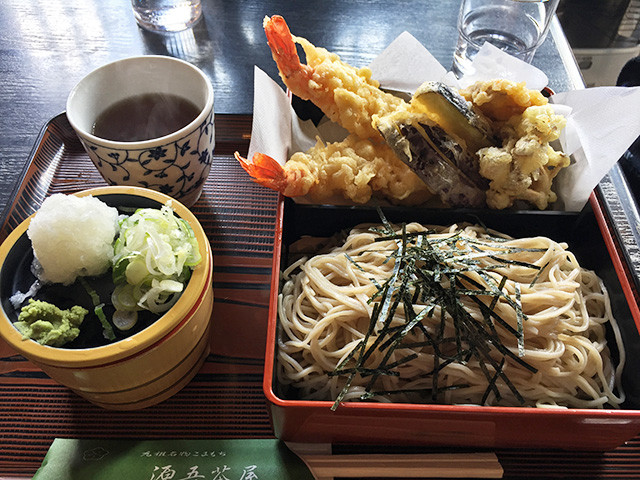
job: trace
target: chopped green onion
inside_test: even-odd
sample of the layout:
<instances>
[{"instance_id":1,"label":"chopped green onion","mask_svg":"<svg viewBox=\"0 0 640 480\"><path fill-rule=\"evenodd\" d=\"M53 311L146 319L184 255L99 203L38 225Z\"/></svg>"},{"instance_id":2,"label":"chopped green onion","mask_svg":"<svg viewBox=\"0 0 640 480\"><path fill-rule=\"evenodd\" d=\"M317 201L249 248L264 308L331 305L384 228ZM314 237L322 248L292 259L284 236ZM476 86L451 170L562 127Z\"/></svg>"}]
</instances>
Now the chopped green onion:
<instances>
[{"instance_id":1,"label":"chopped green onion","mask_svg":"<svg viewBox=\"0 0 640 480\"><path fill-rule=\"evenodd\" d=\"M186 221L176 216L170 206L165 205L158 209L146 208L137 210L130 216L123 218L120 223L120 232L114 246L113 277L115 287L112 297L112 302L117 312L133 312L141 310L148 310L157 314L165 312L176 302L189 278L192 270L201 260L197 241L194 232Z\"/></svg>"},{"instance_id":2,"label":"chopped green onion","mask_svg":"<svg viewBox=\"0 0 640 480\"><path fill-rule=\"evenodd\" d=\"M103 328L103 334L106 339L112 341L116 339L116 337L113 328L107 319L103 311L104 303L101 302L98 294L94 288L90 286L87 280L83 277L79 277L77 278L90 296L94 307L94 312L100 321Z\"/></svg>"}]
</instances>

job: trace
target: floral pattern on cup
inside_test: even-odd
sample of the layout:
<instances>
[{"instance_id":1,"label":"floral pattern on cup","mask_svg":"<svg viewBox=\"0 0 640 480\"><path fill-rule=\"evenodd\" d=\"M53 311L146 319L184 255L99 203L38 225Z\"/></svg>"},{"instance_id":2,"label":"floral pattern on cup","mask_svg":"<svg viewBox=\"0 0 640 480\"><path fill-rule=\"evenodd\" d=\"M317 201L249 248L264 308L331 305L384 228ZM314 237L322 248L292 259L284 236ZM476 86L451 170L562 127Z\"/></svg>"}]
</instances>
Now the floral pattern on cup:
<instances>
[{"instance_id":1,"label":"floral pattern on cup","mask_svg":"<svg viewBox=\"0 0 640 480\"><path fill-rule=\"evenodd\" d=\"M111 147L105 147L92 142L85 138L80 138L92 161L103 177L111 185L132 185L157 190L187 204L195 202L209 174L215 141L214 114L212 110L205 120L195 129L181 138L162 145L157 145L144 149L118 149Z\"/></svg>"}]
</instances>

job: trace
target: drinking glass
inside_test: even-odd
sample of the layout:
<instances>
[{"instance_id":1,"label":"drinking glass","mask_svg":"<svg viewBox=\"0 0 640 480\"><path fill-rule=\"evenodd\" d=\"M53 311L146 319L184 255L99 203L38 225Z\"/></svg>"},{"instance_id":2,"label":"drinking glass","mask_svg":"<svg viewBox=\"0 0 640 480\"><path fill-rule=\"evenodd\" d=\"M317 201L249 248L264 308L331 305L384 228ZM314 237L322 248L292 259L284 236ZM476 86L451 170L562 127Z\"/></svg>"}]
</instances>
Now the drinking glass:
<instances>
[{"instance_id":1,"label":"drinking glass","mask_svg":"<svg viewBox=\"0 0 640 480\"><path fill-rule=\"evenodd\" d=\"M484 43L488 42L515 57L527 62L531 61L537 48L543 43L549 28L550 22L557 8L559 0L463 0L460 8L457 26L459 35L454 57L452 70L456 76L460 77L467 73L471 62Z\"/></svg>"},{"instance_id":2,"label":"drinking glass","mask_svg":"<svg viewBox=\"0 0 640 480\"><path fill-rule=\"evenodd\" d=\"M168 32L174 32L184 30L193 26L200 18L202 14L201 0L131 0L134 16L139 25L144 28L151 31Z\"/></svg>"}]
</instances>

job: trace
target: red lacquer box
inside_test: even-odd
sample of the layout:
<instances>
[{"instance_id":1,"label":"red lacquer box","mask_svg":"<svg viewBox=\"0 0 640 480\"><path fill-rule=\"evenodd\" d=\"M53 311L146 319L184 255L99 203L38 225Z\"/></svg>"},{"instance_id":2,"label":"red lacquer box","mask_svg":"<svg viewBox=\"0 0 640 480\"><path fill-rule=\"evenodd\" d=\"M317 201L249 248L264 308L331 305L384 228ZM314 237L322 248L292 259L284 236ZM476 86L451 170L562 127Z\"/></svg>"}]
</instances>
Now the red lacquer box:
<instances>
[{"instance_id":1,"label":"red lacquer box","mask_svg":"<svg viewBox=\"0 0 640 480\"><path fill-rule=\"evenodd\" d=\"M640 345L638 304L635 299L635 287L632 276L603 212L595 193L581 213L550 211L475 211L389 207L382 210L391 222L419 221L424 224L445 225L461 221L475 221L513 236L543 235L569 244L582 266L596 271L609 290L613 311L621 330L627 356L622 381L627 398L621 409L540 409L525 407L500 407L354 402L344 402L333 412L331 401L308 401L295 398L295 394L277 384L275 369L277 341L277 300L280 272L287 261L288 245L305 235L327 237L343 229L350 228L362 222L375 222L380 220L375 208L318 206L301 205L281 198L279 209L273 269L264 380L264 391L270 404L271 415L276 437L287 441L344 444L367 444L504 448L528 447L605 450L614 448L640 433Z\"/></svg>"}]
</instances>

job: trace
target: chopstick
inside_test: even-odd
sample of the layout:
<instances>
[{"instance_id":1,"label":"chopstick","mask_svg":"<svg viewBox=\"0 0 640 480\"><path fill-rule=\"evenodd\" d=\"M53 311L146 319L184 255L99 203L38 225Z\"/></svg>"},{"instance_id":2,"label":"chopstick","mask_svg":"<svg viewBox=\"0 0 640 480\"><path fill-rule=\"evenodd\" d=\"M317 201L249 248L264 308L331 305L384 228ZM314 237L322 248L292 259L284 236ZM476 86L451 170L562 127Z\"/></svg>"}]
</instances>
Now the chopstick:
<instances>
[{"instance_id":1,"label":"chopstick","mask_svg":"<svg viewBox=\"0 0 640 480\"><path fill-rule=\"evenodd\" d=\"M303 444L286 442L287 446L304 461L316 480L331 480L335 477L348 478L435 478L502 478L503 470L495 454L488 452L454 453L410 454L346 454L334 455L330 454L331 446L326 444Z\"/></svg>"}]
</instances>

